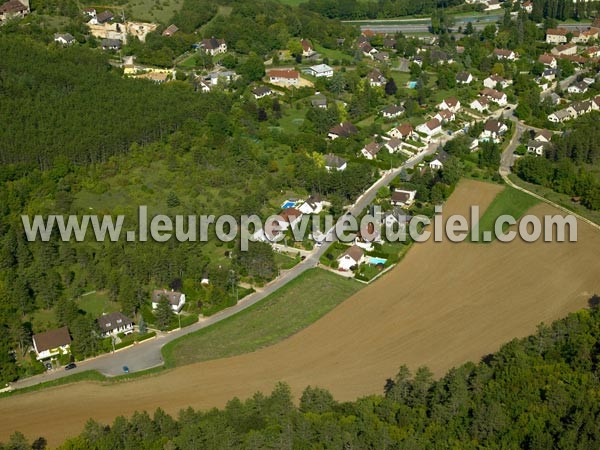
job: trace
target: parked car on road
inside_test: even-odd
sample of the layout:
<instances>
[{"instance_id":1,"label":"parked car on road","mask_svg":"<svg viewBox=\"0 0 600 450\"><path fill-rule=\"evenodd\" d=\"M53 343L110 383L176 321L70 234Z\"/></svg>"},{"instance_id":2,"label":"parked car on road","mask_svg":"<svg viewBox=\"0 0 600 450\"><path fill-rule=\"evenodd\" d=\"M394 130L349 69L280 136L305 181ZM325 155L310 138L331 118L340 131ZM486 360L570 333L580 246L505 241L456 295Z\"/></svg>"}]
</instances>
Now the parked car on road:
<instances>
[{"instance_id":1,"label":"parked car on road","mask_svg":"<svg viewBox=\"0 0 600 450\"><path fill-rule=\"evenodd\" d=\"M69 364L65 366L65 370L70 370L75 368L78 366L74 363L69 363Z\"/></svg>"}]
</instances>

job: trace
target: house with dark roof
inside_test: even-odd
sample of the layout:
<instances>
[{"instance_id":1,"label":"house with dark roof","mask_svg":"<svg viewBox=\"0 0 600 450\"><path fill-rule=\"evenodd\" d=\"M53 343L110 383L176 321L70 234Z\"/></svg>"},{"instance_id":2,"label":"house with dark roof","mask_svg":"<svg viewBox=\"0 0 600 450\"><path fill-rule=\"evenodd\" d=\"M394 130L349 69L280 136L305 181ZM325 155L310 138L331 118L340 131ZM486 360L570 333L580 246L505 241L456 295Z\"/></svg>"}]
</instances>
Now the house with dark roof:
<instances>
[{"instance_id":1,"label":"house with dark roof","mask_svg":"<svg viewBox=\"0 0 600 450\"><path fill-rule=\"evenodd\" d=\"M473 80L471 73L463 71L456 74L456 82L459 84L470 84Z\"/></svg>"},{"instance_id":2,"label":"house with dark roof","mask_svg":"<svg viewBox=\"0 0 600 450\"><path fill-rule=\"evenodd\" d=\"M411 191L398 189L395 189L391 194L390 201L393 206L398 206L403 208L407 208L411 206L414 202L417 191L415 190Z\"/></svg>"},{"instance_id":3,"label":"house with dark roof","mask_svg":"<svg viewBox=\"0 0 600 450\"><path fill-rule=\"evenodd\" d=\"M337 259L338 265L338 269L342 271L346 271L350 270L354 267L358 267L362 263L365 261L365 257L363 249L355 245L351 246Z\"/></svg>"},{"instance_id":4,"label":"house with dark roof","mask_svg":"<svg viewBox=\"0 0 600 450\"><path fill-rule=\"evenodd\" d=\"M102 49L105 50L120 50L122 45L120 40L116 39L102 39L101 44Z\"/></svg>"},{"instance_id":5,"label":"house with dark roof","mask_svg":"<svg viewBox=\"0 0 600 450\"><path fill-rule=\"evenodd\" d=\"M444 165L444 163L448 160L449 156L449 154L442 150L441 150L429 164L430 169L435 170L439 170L443 169Z\"/></svg>"},{"instance_id":6,"label":"house with dark roof","mask_svg":"<svg viewBox=\"0 0 600 450\"><path fill-rule=\"evenodd\" d=\"M405 112L405 108L403 106L399 105L392 105L385 108L381 111L382 116L387 119L392 119L396 118L400 116Z\"/></svg>"},{"instance_id":7,"label":"house with dark roof","mask_svg":"<svg viewBox=\"0 0 600 450\"><path fill-rule=\"evenodd\" d=\"M344 122L334 126L329 130L328 137L329 139L334 140L338 138L347 138L354 134L358 133L358 129L350 122Z\"/></svg>"},{"instance_id":8,"label":"house with dark roof","mask_svg":"<svg viewBox=\"0 0 600 450\"><path fill-rule=\"evenodd\" d=\"M383 146L384 145L375 141L372 141L364 146L361 150L362 155L367 159L370 160L376 159L378 153L379 153Z\"/></svg>"},{"instance_id":9,"label":"house with dark roof","mask_svg":"<svg viewBox=\"0 0 600 450\"><path fill-rule=\"evenodd\" d=\"M199 48L203 49L207 53L213 56L227 52L227 45L224 39L221 39L213 37L207 39L203 39L200 43Z\"/></svg>"},{"instance_id":10,"label":"house with dark roof","mask_svg":"<svg viewBox=\"0 0 600 450\"><path fill-rule=\"evenodd\" d=\"M70 45L74 43L75 42L75 38L69 33L55 33L54 36L54 42L56 42L62 45Z\"/></svg>"},{"instance_id":11,"label":"house with dark roof","mask_svg":"<svg viewBox=\"0 0 600 450\"><path fill-rule=\"evenodd\" d=\"M329 171L344 171L347 166L347 161L344 159L332 153L330 153L324 156L325 164L325 168Z\"/></svg>"},{"instance_id":12,"label":"house with dark roof","mask_svg":"<svg viewBox=\"0 0 600 450\"><path fill-rule=\"evenodd\" d=\"M387 80L383 75L379 69L373 69L367 76L368 81L370 86L373 87L380 87L384 85L387 81Z\"/></svg>"},{"instance_id":13,"label":"house with dark roof","mask_svg":"<svg viewBox=\"0 0 600 450\"><path fill-rule=\"evenodd\" d=\"M493 53L496 58L500 60L505 60L514 61L517 57L515 53L513 51L505 49L494 49Z\"/></svg>"},{"instance_id":14,"label":"house with dark roof","mask_svg":"<svg viewBox=\"0 0 600 450\"><path fill-rule=\"evenodd\" d=\"M179 313L183 307L186 301L186 297L184 293L179 292L172 290L163 289L159 290L154 290L151 299L152 309L157 309L160 302L167 300L171 308L174 312Z\"/></svg>"},{"instance_id":15,"label":"house with dark roof","mask_svg":"<svg viewBox=\"0 0 600 450\"><path fill-rule=\"evenodd\" d=\"M113 312L101 315L97 320L97 322L102 336L106 337L120 333L129 334L133 332L133 321L122 313L120 312Z\"/></svg>"},{"instance_id":16,"label":"house with dark roof","mask_svg":"<svg viewBox=\"0 0 600 450\"><path fill-rule=\"evenodd\" d=\"M252 89L252 93L255 99L260 99L269 96L273 94L272 90L267 86L258 86Z\"/></svg>"},{"instance_id":17,"label":"house with dark roof","mask_svg":"<svg viewBox=\"0 0 600 450\"><path fill-rule=\"evenodd\" d=\"M10 0L0 5L0 22L2 22L17 18L22 18L30 13L29 0L18 1L20 0Z\"/></svg>"},{"instance_id":18,"label":"house with dark roof","mask_svg":"<svg viewBox=\"0 0 600 450\"><path fill-rule=\"evenodd\" d=\"M316 53L312 44L308 39L301 39L300 44L301 42L302 52L302 56L305 57L310 57L314 55Z\"/></svg>"},{"instance_id":19,"label":"house with dark roof","mask_svg":"<svg viewBox=\"0 0 600 450\"><path fill-rule=\"evenodd\" d=\"M508 129L507 125L500 121L496 119L490 118L485 122L483 131L480 135L480 141L488 141L499 142L502 135L504 135Z\"/></svg>"},{"instance_id":20,"label":"house with dark roof","mask_svg":"<svg viewBox=\"0 0 600 450\"><path fill-rule=\"evenodd\" d=\"M110 10L106 10L102 12L97 14L96 14L95 18L93 18L91 22L98 24L102 24L113 20L114 19L114 15Z\"/></svg>"},{"instance_id":21,"label":"house with dark roof","mask_svg":"<svg viewBox=\"0 0 600 450\"><path fill-rule=\"evenodd\" d=\"M37 360L42 360L69 353L72 340L67 326L60 328L46 331L46 332L35 334L32 337L32 342L36 357Z\"/></svg>"}]
</instances>

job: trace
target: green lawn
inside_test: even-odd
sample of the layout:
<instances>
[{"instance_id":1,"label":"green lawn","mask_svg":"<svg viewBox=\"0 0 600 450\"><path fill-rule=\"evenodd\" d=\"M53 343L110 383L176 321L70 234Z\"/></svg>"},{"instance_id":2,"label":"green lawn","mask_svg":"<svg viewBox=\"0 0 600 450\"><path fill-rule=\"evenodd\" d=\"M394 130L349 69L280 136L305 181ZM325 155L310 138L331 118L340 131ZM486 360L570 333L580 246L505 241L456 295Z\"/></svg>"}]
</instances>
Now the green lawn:
<instances>
[{"instance_id":1,"label":"green lawn","mask_svg":"<svg viewBox=\"0 0 600 450\"><path fill-rule=\"evenodd\" d=\"M530 183L524 181L514 174L511 174L509 177L513 183L537 194L551 201L577 213L595 223L600 224L600 211L593 211L580 204L576 204L571 201L571 196L565 194L561 194L543 186Z\"/></svg>"},{"instance_id":2,"label":"green lawn","mask_svg":"<svg viewBox=\"0 0 600 450\"><path fill-rule=\"evenodd\" d=\"M104 313L120 311L119 303L111 301L105 291L99 291L92 294L83 296L77 299L77 306L93 317L99 317Z\"/></svg>"},{"instance_id":3,"label":"green lawn","mask_svg":"<svg viewBox=\"0 0 600 450\"><path fill-rule=\"evenodd\" d=\"M497 218L502 215L510 215L517 220L528 210L540 201L535 198L511 187L507 186L493 200L481 217L479 224L479 228L480 242L485 231L491 231L494 238L494 225Z\"/></svg>"},{"instance_id":4,"label":"green lawn","mask_svg":"<svg viewBox=\"0 0 600 450\"><path fill-rule=\"evenodd\" d=\"M341 277L321 269L311 269L252 307L214 325L183 337L168 344L163 349L164 362L169 367L231 356L254 351L263 347L277 343L313 323L362 287L358 282Z\"/></svg>"}]
</instances>

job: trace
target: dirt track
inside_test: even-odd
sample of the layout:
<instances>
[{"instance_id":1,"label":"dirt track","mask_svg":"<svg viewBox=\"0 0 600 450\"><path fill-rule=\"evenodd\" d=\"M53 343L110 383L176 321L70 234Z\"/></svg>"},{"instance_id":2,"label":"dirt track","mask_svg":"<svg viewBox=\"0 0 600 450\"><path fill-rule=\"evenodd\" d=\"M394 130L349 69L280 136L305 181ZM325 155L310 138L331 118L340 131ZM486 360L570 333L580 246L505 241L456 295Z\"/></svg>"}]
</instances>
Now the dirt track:
<instances>
[{"instance_id":1,"label":"dirt track","mask_svg":"<svg viewBox=\"0 0 600 450\"><path fill-rule=\"evenodd\" d=\"M338 400L346 400L381 391L385 381L404 363L413 368L427 364L438 376L453 366L497 350L502 343L534 332L539 321L549 322L584 306L591 295L600 292L600 265L597 254L600 244L600 234L580 222L577 244L511 243L473 244L431 243L416 245L392 272L346 301L318 322L281 343L254 353L182 367L158 376L111 386L87 383L59 387L0 400L0 441L17 429L31 438L44 435L52 446L79 432L89 416L109 424L117 414L129 415L136 410L153 410L159 406L171 413L188 406L199 408L221 406L234 395L244 398L259 390L268 392L279 379L289 383L297 394L308 384L329 388ZM446 213L466 213L468 205L478 204L483 212L500 187L468 181L461 183L444 209ZM531 211L542 215L557 212L547 205L538 205Z\"/></svg>"}]
</instances>

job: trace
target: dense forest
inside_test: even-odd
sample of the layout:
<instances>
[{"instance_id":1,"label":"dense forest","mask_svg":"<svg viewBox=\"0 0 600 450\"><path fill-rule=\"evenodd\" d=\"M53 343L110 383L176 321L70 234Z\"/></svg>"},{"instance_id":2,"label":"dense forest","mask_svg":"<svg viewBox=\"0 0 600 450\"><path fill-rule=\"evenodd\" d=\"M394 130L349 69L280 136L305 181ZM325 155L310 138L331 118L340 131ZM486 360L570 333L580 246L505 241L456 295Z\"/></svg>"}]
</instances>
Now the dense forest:
<instances>
[{"instance_id":1,"label":"dense forest","mask_svg":"<svg viewBox=\"0 0 600 450\"><path fill-rule=\"evenodd\" d=\"M600 182L597 175L590 169L597 168L600 161L600 149L597 144L600 140L600 131L597 125L600 113L594 112L573 121L572 128L561 136L555 136L552 141L553 145L545 154L545 158L537 158L533 156L527 156L518 160L515 166L515 172L518 176L526 181L545 186L564 194L580 197L583 205L592 210L600 210Z\"/></svg>"},{"instance_id":2,"label":"dense forest","mask_svg":"<svg viewBox=\"0 0 600 450\"><path fill-rule=\"evenodd\" d=\"M308 0L303 6L326 17L344 19L342 20L362 19L390 18L418 14L429 14L439 8L445 8L451 6L456 6L464 3L459 0L428 0L424 1L416 0L394 0L378 1L346 0L342 1L334 0Z\"/></svg>"},{"instance_id":3,"label":"dense forest","mask_svg":"<svg viewBox=\"0 0 600 450\"><path fill-rule=\"evenodd\" d=\"M443 449L520 448L532 450L547 450L553 448L589 450L600 446L599 360L600 356L600 312L597 308L598 296L590 300L593 309L580 311L550 325L541 325L535 335L505 344L497 353L486 356L478 365L470 362L450 370L438 381L425 366L412 373L405 365L382 388L384 395L373 395L351 402L337 402L327 390L316 387L306 387L297 406L287 384L278 384L270 395L257 394L246 400L232 399L223 410L195 411L191 408L181 411L176 420L158 408L152 415L141 411L130 418L118 417L109 427L90 420L80 435L67 441L60 448L64 450L86 449L109 450L141 448L198 449L244 449L267 448L287 449L330 448L416 449L430 448ZM4 449L27 449L30 445L21 434L15 433ZM44 448L45 440L41 438L34 442L34 448Z\"/></svg>"}]
</instances>

